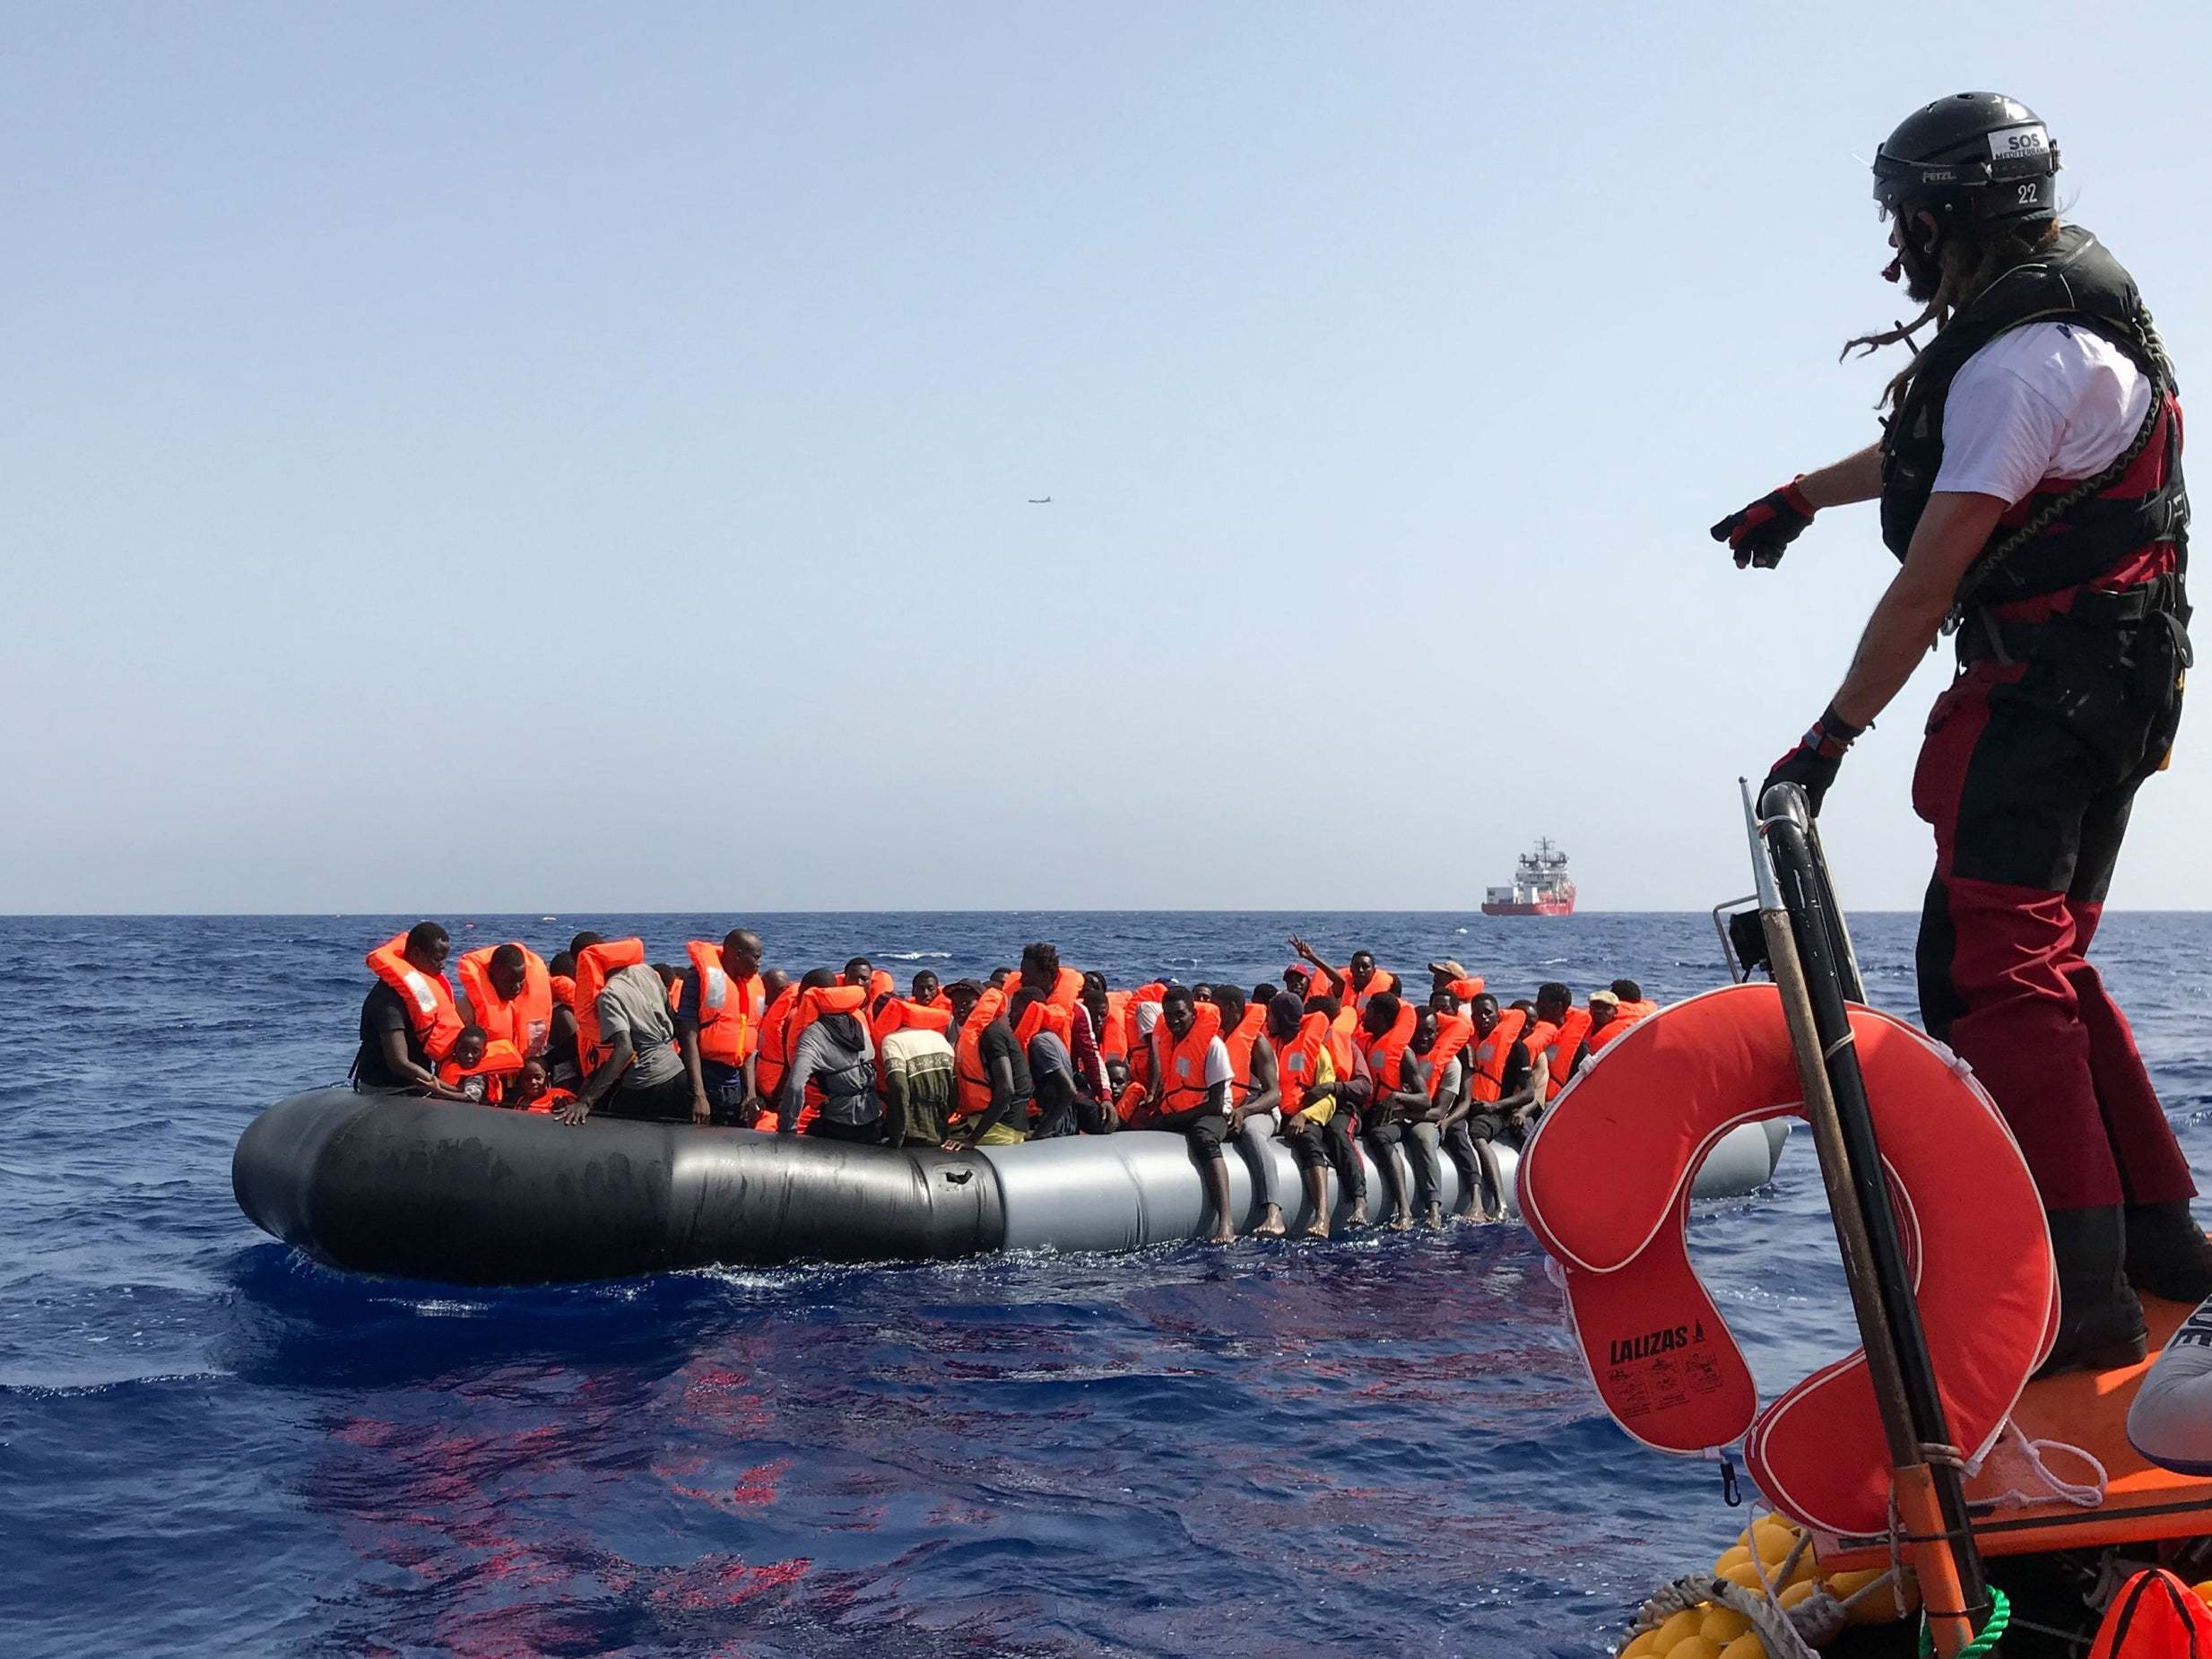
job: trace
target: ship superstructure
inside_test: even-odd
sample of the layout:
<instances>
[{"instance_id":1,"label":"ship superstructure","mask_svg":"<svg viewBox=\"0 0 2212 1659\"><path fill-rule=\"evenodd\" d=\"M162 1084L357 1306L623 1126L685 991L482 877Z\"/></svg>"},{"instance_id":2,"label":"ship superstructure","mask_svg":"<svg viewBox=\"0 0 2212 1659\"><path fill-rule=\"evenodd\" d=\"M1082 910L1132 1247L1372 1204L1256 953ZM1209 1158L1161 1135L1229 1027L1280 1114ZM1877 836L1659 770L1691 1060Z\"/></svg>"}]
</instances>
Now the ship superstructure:
<instances>
[{"instance_id":1,"label":"ship superstructure","mask_svg":"<svg viewBox=\"0 0 2212 1659\"><path fill-rule=\"evenodd\" d=\"M1540 838L1532 851L1520 855L1511 886L1490 886L1480 908L1483 914L1489 916L1566 916L1574 913L1577 889L1569 873L1567 855L1547 838Z\"/></svg>"}]
</instances>

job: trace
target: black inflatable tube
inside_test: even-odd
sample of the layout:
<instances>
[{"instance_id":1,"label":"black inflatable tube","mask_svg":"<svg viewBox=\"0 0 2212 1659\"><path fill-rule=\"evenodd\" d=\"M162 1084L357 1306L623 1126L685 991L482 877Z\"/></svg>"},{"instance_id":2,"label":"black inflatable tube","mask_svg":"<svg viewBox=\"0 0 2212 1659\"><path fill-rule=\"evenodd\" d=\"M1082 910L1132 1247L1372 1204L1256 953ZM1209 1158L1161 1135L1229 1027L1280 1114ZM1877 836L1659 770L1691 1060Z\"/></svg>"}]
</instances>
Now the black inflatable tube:
<instances>
[{"instance_id":1,"label":"black inflatable tube","mask_svg":"<svg viewBox=\"0 0 2212 1659\"><path fill-rule=\"evenodd\" d=\"M233 1154L233 1187L241 1211L260 1228L333 1265L355 1271L479 1285L577 1281L713 1264L776 1264L800 1259L836 1261L944 1259L996 1251L1004 1238L1000 1186L986 1166L933 1151L898 1153L817 1140L596 1118L571 1129L538 1115L329 1088L282 1100L248 1126Z\"/></svg>"}]
</instances>

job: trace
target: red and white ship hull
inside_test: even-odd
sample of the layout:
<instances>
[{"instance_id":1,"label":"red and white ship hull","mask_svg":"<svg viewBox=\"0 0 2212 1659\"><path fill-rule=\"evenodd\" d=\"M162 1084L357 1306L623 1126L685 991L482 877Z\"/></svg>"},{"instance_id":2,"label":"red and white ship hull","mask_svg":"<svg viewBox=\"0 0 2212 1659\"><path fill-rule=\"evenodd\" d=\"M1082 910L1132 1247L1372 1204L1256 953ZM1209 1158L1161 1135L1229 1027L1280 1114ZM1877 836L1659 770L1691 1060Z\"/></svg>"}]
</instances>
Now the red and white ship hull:
<instances>
[{"instance_id":1,"label":"red and white ship hull","mask_svg":"<svg viewBox=\"0 0 2212 1659\"><path fill-rule=\"evenodd\" d=\"M1545 901L1531 903L1506 903L1485 902L1480 906L1481 913L1487 916L1569 916L1574 913L1574 901L1569 899L1562 901Z\"/></svg>"}]
</instances>

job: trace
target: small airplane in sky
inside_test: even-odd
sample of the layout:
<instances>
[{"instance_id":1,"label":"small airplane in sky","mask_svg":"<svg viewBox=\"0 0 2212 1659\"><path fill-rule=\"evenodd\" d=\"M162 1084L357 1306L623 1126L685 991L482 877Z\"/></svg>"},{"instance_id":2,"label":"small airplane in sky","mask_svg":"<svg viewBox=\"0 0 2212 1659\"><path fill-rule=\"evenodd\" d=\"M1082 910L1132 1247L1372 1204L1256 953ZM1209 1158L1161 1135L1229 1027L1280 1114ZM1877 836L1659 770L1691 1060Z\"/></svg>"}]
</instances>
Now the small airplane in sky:
<instances>
[{"instance_id":1,"label":"small airplane in sky","mask_svg":"<svg viewBox=\"0 0 2212 1659\"><path fill-rule=\"evenodd\" d=\"M1028 504L1051 504L1053 497L1048 496L1044 498L1035 498L1028 499Z\"/></svg>"}]
</instances>

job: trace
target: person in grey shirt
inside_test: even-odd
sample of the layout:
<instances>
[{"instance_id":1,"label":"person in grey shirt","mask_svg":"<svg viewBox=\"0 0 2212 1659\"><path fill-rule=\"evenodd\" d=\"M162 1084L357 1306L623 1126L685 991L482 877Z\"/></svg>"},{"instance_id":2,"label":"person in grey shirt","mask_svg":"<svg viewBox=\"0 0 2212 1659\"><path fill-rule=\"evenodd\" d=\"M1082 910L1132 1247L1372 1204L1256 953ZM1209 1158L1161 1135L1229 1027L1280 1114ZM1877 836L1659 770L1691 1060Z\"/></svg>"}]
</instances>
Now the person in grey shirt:
<instances>
[{"instance_id":1,"label":"person in grey shirt","mask_svg":"<svg viewBox=\"0 0 2212 1659\"><path fill-rule=\"evenodd\" d=\"M866 1023L853 1012L823 1012L805 1029L794 1051L783 1081L778 1113L778 1133L791 1134L796 1131L810 1082L819 1087L824 1098L807 1133L820 1138L872 1143L882 1139L882 1106L876 1090L873 1047ZM802 983L812 984L817 977L811 972Z\"/></svg>"},{"instance_id":2,"label":"person in grey shirt","mask_svg":"<svg viewBox=\"0 0 2212 1659\"><path fill-rule=\"evenodd\" d=\"M556 1115L562 1123L581 1124L595 1111L608 1116L681 1122L692 1118L692 1093L680 1053L675 1047L675 1021L664 983L652 966L641 963L623 968L610 976L594 1004L607 1056L584 1083L576 1099Z\"/></svg>"}]
</instances>

